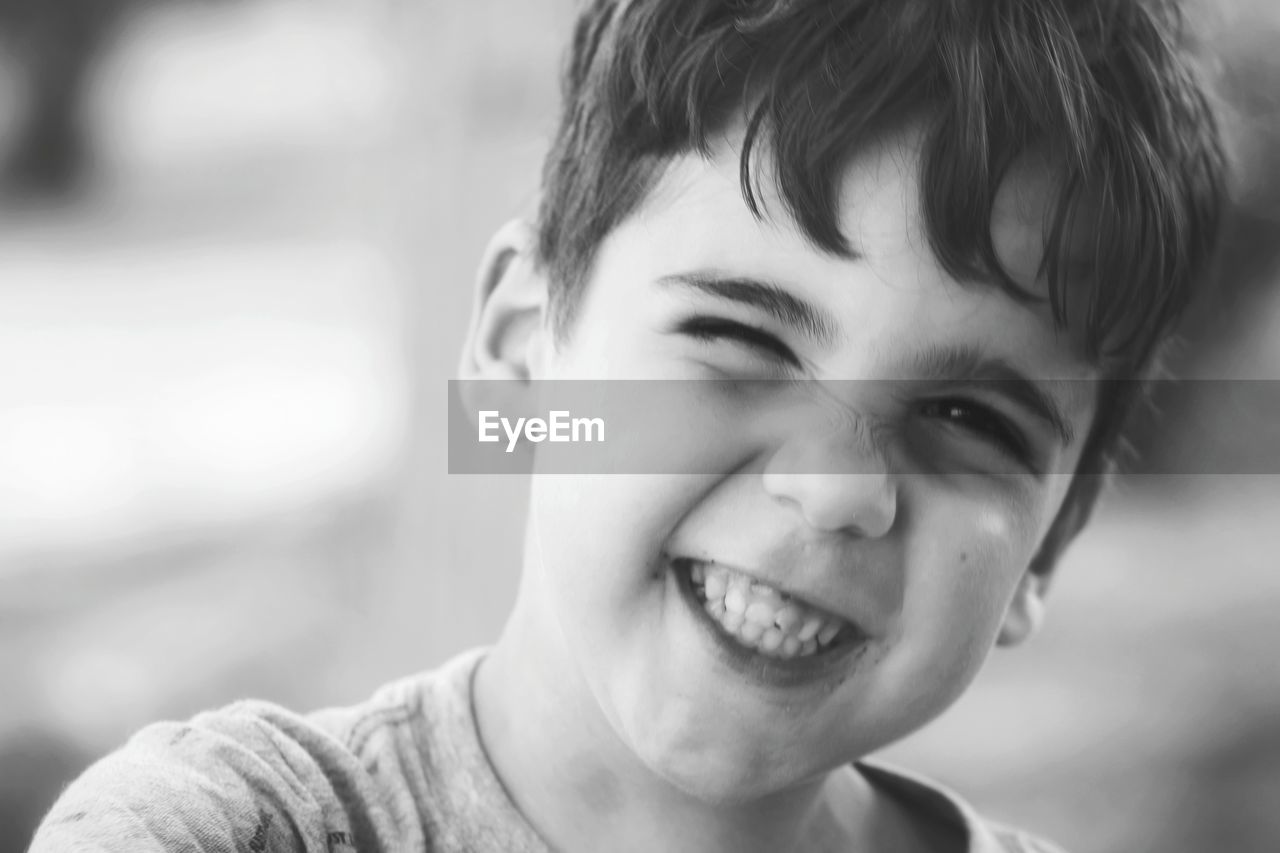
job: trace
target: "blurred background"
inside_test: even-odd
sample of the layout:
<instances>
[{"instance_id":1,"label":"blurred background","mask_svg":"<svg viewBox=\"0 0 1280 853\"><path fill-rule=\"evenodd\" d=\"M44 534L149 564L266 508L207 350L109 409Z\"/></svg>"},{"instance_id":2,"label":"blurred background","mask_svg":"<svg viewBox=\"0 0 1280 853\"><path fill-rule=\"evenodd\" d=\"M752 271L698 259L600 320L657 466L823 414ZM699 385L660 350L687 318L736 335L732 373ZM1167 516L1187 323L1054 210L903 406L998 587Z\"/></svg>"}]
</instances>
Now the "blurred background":
<instances>
[{"instance_id":1,"label":"blurred background","mask_svg":"<svg viewBox=\"0 0 1280 853\"><path fill-rule=\"evenodd\" d=\"M69 778L142 725L254 695L302 709L360 701L379 684L494 638L514 594L524 486L520 479L447 476L445 398L469 308L473 268L491 231L534 205L540 156L553 125L558 60L573 0L0 0L0 853L24 850L37 819ZM976 688L945 717L886 756L955 785L991 814L1045 833L1073 851L1277 851L1280 843L1280 536L1280 477L1259 475L1173 476L1193 457L1198 471L1279 471L1280 409L1258 393L1225 406L1208 382L1163 389L1158 404L1170 417L1146 429L1143 458L1062 565L1045 634L1017 654L996 653ZM1176 367L1186 376L1280 379L1280 11L1268 0L1226 0L1201 15L1215 51L1240 175L1217 292L1190 318Z\"/></svg>"}]
</instances>

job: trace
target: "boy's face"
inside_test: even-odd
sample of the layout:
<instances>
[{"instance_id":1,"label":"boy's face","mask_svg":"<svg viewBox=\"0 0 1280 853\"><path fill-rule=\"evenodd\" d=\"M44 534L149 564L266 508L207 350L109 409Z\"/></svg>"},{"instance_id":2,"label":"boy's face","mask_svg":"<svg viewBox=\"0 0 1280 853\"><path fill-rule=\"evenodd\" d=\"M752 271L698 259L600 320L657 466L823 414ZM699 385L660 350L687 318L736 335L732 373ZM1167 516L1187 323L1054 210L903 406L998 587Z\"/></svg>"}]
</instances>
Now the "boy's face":
<instances>
[{"instance_id":1,"label":"boy's face","mask_svg":"<svg viewBox=\"0 0 1280 853\"><path fill-rule=\"evenodd\" d=\"M771 222L754 219L739 193L737 147L726 142L711 159L678 158L649 198L602 246L568 339L557 345L545 324L531 333L528 364L533 378L802 378L886 380L835 384L848 410L876 425L874 442L832 429L791 436L766 453L729 429L714 437L716 475L535 476L522 598L545 635L545 681L576 692L623 749L687 791L715 800L743 800L788 788L908 734L944 710L970 683L994 643L1022 640L1036 625L1042 588L1026 570L1069 485L1071 472L1094 414L1087 382L1038 382L1094 376L1041 307L1018 304L994 286L961 286L945 273L930 251L919 215L914 133L905 133L866 150L851 163L841 191L842 227L860 257L836 258L813 247L770 200ZM791 656L748 649L692 579L725 569L763 585L746 595L780 609L768 586L791 596L803 620L816 614L840 628L831 646ZM1007 267L1031 283L1039 256L1045 176L1027 167L1002 188L992 233ZM1062 419L1058 427L1010 389L1017 383L928 382L940 368L985 378L1025 377ZM767 283L818 321L822 335L776 316L742 281ZM697 412L671 413L697 431L703 421ZM1028 454L1013 451L1009 431L1019 434ZM744 335L730 323L759 330Z\"/></svg>"}]
</instances>

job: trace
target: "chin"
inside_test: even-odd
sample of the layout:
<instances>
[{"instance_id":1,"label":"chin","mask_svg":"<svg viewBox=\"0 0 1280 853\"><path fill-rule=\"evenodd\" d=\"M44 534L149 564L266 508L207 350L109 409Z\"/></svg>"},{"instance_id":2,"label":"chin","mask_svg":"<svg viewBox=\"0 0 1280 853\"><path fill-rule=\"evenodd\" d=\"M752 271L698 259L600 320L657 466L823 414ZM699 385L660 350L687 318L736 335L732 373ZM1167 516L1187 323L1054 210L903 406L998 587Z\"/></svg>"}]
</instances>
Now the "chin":
<instances>
[{"instance_id":1,"label":"chin","mask_svg":"<svg viewBox=\"0 0 1280 853\"><path fill-rule=\"evenodd\" d=\"M683 794L710 805L729 806L761 800L812 781L826 774L819 768L810 768L806 771L790 764L780 764L758 748L747 751L732 748L722 744L708 744L703 750L671 749L661 751L656 754L639 752L638 756L650 771Z\"/></svg>"},{"instance_id":2,"label":"chin","mask_svg":"<svg viewBox=\"0 0 1280 853\"><path fill-rule=\"evenodd\" d=\"M762 784L762 780L736 773L718 773L696 770L692 768L682 768L680 772L659 772L670 785L689 797L712 806L731 806L757 801L778 791L769 784Z\"/></svg>"}]
</instances>

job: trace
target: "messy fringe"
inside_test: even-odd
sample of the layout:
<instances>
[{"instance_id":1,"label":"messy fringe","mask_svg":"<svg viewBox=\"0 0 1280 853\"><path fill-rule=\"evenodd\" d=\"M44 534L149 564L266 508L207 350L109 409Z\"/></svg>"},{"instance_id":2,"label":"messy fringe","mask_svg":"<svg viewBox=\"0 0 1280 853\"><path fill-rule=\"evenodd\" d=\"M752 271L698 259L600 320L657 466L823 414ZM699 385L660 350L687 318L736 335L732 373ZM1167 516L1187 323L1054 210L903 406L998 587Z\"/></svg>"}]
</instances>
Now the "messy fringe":
<instances>
[{"instance_id":1,"label":"messy fringe","mask_svg":"<svg viewBox=\"0 0 1280 853\"><path fill-rule=\"evenodd\" d=\"M853 253L839 226L839 176L854 152L875 134L917 116L927 121L920 165L923 216L932 249L949 273L962 282L993 282L1020 300L1034 299L1000 265L989 231L996 192L1014 160L1032 151L1046 154L1056 173L1057 196L1047 226L1042 268L1054 317L1082 340L1087 354L1110 375L1142 375L1207 269L1221 214L1225 168L1217 124L1186 46L1181 18L1172 4L1131 0L889 0L594 0L579 19L564 76L565 113L545 167L539 222L539 257L552 274L557 323L567 327L600 242L642 201L671 157L690 151L707 152L716 134L741 115L747 128L740 164L741 192L752 211L763 217L761 175L771 176L791 216L816 247L839 256ZM1082 233L1090 236L1083 259L1078 244Z\"/></svg>"}]
</instances>

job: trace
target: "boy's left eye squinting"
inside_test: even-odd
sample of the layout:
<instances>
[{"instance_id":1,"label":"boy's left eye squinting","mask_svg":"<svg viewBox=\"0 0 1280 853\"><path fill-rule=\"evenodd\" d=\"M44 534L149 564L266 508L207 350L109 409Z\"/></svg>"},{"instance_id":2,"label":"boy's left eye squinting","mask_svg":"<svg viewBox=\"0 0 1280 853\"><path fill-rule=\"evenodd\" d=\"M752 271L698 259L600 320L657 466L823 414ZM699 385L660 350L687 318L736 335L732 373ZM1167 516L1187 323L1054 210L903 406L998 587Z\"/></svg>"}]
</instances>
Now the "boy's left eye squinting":
<instances>
[{"instance_id":1,"label":"boy's left eye squinting","mask_svg":"<svg viewBox=\"0 0 1280 853\"><path fill-rule=\"evenodd\" d=\"M918 406L919 413L923 416L959 430L993 446L1026 467L1032 467L1033 449L1023 432L1013 421L990 406L965 398L941 398L926 400Z\"/></svg>"}]
</instances>

